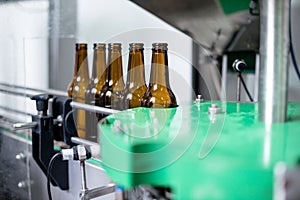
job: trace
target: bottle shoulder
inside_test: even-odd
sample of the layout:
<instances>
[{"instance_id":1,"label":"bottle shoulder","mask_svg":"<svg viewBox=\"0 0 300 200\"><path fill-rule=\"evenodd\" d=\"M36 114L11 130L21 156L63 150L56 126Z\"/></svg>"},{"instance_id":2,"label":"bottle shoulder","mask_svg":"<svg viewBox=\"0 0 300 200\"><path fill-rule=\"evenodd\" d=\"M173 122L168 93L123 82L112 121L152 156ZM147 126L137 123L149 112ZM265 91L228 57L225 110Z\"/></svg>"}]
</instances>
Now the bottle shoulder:
<instances>
[{"instance_id":1,"label":"bottle shoulder","mask_svg":"<svg viewBox=\"0 0 300 200\"><path fill-rule=\"evenodd\" d=\"M176 98L174 94L170 88L160 84L153 84L149 86L149 87L143 98L142 105L142 106L147 107L165 107L163 108L177 107L177 103Z\"/></svg>"}]
</instances>

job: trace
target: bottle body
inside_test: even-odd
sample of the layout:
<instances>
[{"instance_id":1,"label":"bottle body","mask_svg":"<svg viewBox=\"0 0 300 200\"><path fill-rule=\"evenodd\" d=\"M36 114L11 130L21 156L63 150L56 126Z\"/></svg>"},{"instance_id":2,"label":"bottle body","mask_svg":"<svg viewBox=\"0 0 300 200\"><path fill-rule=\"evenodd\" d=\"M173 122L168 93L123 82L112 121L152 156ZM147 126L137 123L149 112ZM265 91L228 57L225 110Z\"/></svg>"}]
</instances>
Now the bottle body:
<instances>
[{"instance_id":1,"label":"bottle body","mask_svg":"<svg viewBox=\"0 0 300 200\"><path fill-rule=\"evenodd\" d=\"M89 83L88 60L87 55L87 44L76 44L76 50L75 61L74 74L75 80L73 79L70 84L68 88L68 95L73 98L73 101L81 103L85 103L85 92L87 87ZM78 136L82 138L85 138L85 111L80 109L78 109L74 111L74 118L76 122L77 128Z\"/></svg>"},{"instance_id":2,"label":"bottle body","mask_svg":"<svg viewBox=\"0 0 300 200\"><path fill-rule=\"evenodd\" d=\"M93 51L94 49L93 58L93 62L92 75L88 86L85 93L85 100L86 104L93 105L95 105L95 97L97 92L97 88L102 88L105 82L106 74L106 45L102 43L96 43L98 44L94 44ZM87 139L91 141L97 142L97 123L98 121L95 113L90 111L86 111L86 139Z\"/></svg>"},{"instance_id":3,"label":"bottle body","mask_svg":"<svg viewBox=\"0 0 300 200\"><path fill-rule=\"evenodd\" d=\"M141 106L142 99L144 95L147 90L147 87L145 81L144 59L143 48L144 45L141 43L131 43L130 46L129 51L130 49L129 56L128 66L127 79L126 84L124 92L124 109L139 107Z\"/></svg>"},{"instance_id":4,"label":"bottle body","mask_svg":"<svg viewBox=\"0 0 300 200\"><path fill-rule=\"evenodd\" d=\"M176 98L170 87L169 80L168 58L167 53L167 43L154 43L152 49L152 53L151 72L149 85L147 90L143 97L142 104L143 107L164 108L168 108L177 107L177 103Z\"/></svg>"},{"instance_id":5,"label":"bottle body","mask_svg":"<svg viewBox=\"0 0 300 200\"><path fill-rule=\"evenodd\" d=\"M101 89L100 94L96 94L95 103L98 106L115 109L118 110L122 110L123 108L123 93L125 85L123 80L122 61L121 48L121 44L117 43L112 43L108 44L108 65L106 73L106 80L104 85ZM101 114L97 114L98 120L99 120L107 115Z\"/></svg>"}]
</instances>

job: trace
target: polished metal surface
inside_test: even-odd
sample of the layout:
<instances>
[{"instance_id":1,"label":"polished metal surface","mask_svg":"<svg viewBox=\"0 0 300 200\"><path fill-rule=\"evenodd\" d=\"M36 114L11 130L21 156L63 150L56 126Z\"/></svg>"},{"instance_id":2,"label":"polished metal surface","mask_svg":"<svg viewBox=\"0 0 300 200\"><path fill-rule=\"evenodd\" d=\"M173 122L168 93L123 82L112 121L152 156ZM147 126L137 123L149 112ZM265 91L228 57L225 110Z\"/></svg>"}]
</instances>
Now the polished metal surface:
<instances>
[{"instance_id":1,"label":"polished metal surface","mask_svg":"<svg viewBox=\"0 0 300 200\"><path fill-rule=\"evenodd\" d=\"M87 185L87 181L85 164L85 160L81 160L80 163L81 182L81 186L80 199L82 200L86 200L93 199L97 197L106 196L104 195L110 194L115 192L115 184L111 184L111 183L106 186L103 186L92 189L88 189Z\"/></svg>"},{"instance_id":2,"label":"polished metal surface","mask_svg":"<svg viewBox=\"0 0 300 200\"><path fill-rule=\"evenodd\" d=\"M99 144L94 142L92 142L88 140L77 137L71 137L71 141L76 144L81 145L93 146L98 145L99 147Z\"/></svg>"},{"instance_id":3,"label":"polished metal surface","mask_svg":"<svg viewBox=\"0 0 300 200\"><path fill-rule=\"evenodd\" d=\"M288 32L289 18L289 8L290 0L262 0L260 3L260 12L261 16L260 35L261 40L260 49L260 86L259 90L260 110L260 120L268 124L279 122L283 122L286 120L287 100L287 88L288 68L289 36Z\"/></svg>"},{"instance_id":4,"label":"polished metal surface","mask_svg":"<svg viewBox=\"0 0 300 200\"><path fill-rule=\"evenodd\" d=\"M114 193L115 191L115 186L116 188L115 184L108 184L107 186L103 186L98 188L92 189L87 192L85 200L86 199L93 199L97 197L105 196L105 195Z\"/></svg>"},{"instance_id":5,"label":"polished metal surface","mask_svg":"<svg viewBox=\"0 0 300 200\"><path fill-rule=\"evenodd\" d=\"M61 92L63 91L49 89L45 90L33 88L14 85L3 83L0 82L0 92L6 93L18 96L26 97L30 97L34 95L44 93L52 95L61 96L67 96L66 92ZM107 108L90 105L85 104L76 102L71 102L71 106L74 108L78 109L82 109L88 111L99 113L107 114L111 114L119 112L118 110L110 109ZM23 112L21 111L15 111L18 112ZM48 101L51 103L51 100Z\"/></svg>"},{"instance_id":6,"label":"polished metal surface","mask_svg":"<svg viewBox=\"0 0 300 200\"><path fill-rule=\"evenodd\" d=\"M233 40L233 44L229 46L231 50L240 49L238 50L254 49L258 50L259 38L258 29L259 25L258 18L250 15L248 10L245 10L227 15L224 12L218 0L163 0L165 1L157 0L146 1L144 0L132 0L133 2L147 10L190 36L196 41L207 48L216 53L221 53L228 45L231 40ZM238 31L238 34L234 34Z\"/></svg>"},{"instance_id":7,"label":"polished metal surface","mask_svg":"<svg viewBox=\"0 0 300 200\"><path fill-rule=\"evenodd\" d=\"M33 127L37 126L37 122L30 122L26 123L16 123L12 125L12 128L15 130L21 130L35 128Z\"/></svg>"},{"instance_id":8,"label":"polished metal surface","mask_svg":"<svg viewBox=\"0 0 300 200\"><path fill-rule=\"evenodd\" d=\"M74 108L78 109L82 109L88 111L99 113L107 114L111 114L119 112L120 111L112 109L101 107L95 106L81 103L77 102L71 102L70 106L71 105Z\"/></svg>"},{"instance_id":9,"label":"polished metal surface","mask_svg":"<svg viewBox=\"0 0 300 200\"><path fill-rule=\"evenodd\" d=\"M240 76L238 76L237 81L237 95L236 99L237 97L237 102L239 102L241 98L241 81Z\"/></svg>"},{"instance_id":10,"label":"polished metal surface","mask_svg":"<svg viewBox=\"0 0 300 200\"><path fill-rule=\"evenodd\" d=\"M51 94L49 95L63 96L67 96L67 94L68 93L57 90L49 89L39 89L35 88L27 87L16 85L4 83L0 82L0 92L8 93L11 94L19 96L30 97L33 95L44 93Z\"/></svg>"},{"instance_id":11,"label":"polished metal surface","mask_svg":"<svg viewBox=\"0 0 300 200\"><path fill-rule=\"evenodd\" d=\"M80 161L80 165L81 181L81 188L82 186L81 190L81 193L84 193L88 190L87 185L86 179L85 166L85 161L83 160L84 161Z\"/></svg>"}]
</instances>

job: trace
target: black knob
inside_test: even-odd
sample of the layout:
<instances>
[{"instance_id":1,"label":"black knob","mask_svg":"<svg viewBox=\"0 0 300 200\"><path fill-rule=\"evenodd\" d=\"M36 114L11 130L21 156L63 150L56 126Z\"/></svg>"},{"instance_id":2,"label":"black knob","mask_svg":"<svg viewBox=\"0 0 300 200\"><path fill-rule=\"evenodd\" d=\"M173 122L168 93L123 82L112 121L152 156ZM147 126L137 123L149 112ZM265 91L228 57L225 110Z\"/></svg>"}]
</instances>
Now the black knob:
<instances>
[{"instance_id":1,"label":"black knob","mask_svg":"<svg viewBox=\"0 0 300 200\"><path fill-rule=\"evenodd\" d=\"M236 59L233 64L232 66L235 71L240 72L244 71L247 67L247 66L246 62L242 59Z\"/></svg>"},{"instance_id":2,"label":"black knob","mask_svg":"<svg viewBox=\"0 0 300 200\"><path fill-rule=\"evenodd\" d=\"M43 113L46 113L48 109L48 101L51 97L52 99L52 95L44 94L38 94L40 95L35 95L31 97L31 100L35 100L36 102L36 109L39 111L43 111Z\"/></svg>"}]
</instances>

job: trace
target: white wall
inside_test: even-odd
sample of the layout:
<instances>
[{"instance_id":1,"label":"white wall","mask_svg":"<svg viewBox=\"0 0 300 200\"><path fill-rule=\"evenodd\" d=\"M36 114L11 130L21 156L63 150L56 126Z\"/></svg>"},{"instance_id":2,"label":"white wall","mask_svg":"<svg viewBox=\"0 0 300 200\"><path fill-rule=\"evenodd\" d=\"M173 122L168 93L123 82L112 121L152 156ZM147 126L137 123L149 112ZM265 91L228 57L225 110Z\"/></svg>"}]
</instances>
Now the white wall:
<instances>
[{"instance_id":1,"label":"white wall","mask_svg":"<svg viewBox=\"0 0 300 200\"><path fill-rule=\"evenodd\" d=\"M121 42L123 45L123 69L124 77L126 77L129 43L134 42L143 42L145 45L145 55L146 77L148 83L150 73L151 51L152 42L167 42L169 45L169 58L170 80L171 87L176 96L179 103L189 101L191 101L192 95L191 76L192 42L190 38L150 13L131 2L126 0L78 0L77 35L78 42L87 42L89 45L90 55L92 54L91 49L93 43L98 42ZM92 60L92 56L88 59ZM91 61L90 62L90 70L91 68Z\"/></svg>"},{"instance_id":2,"label":"white wall","mask_svg":"<svg viewBox=\"0 0 300 200\"><path fill-rule=\"evenodd\" d=\"M17 2L6 2L0 4L0 23L1 27L0 38L0 82L23 86L39 88L48 88L48 15L48 1L19 1ZM26 103L25 98L16 98L13 96L0 93L0 105L24 111L31 110L31 103Z\"/></svg>"}]
</instances>

